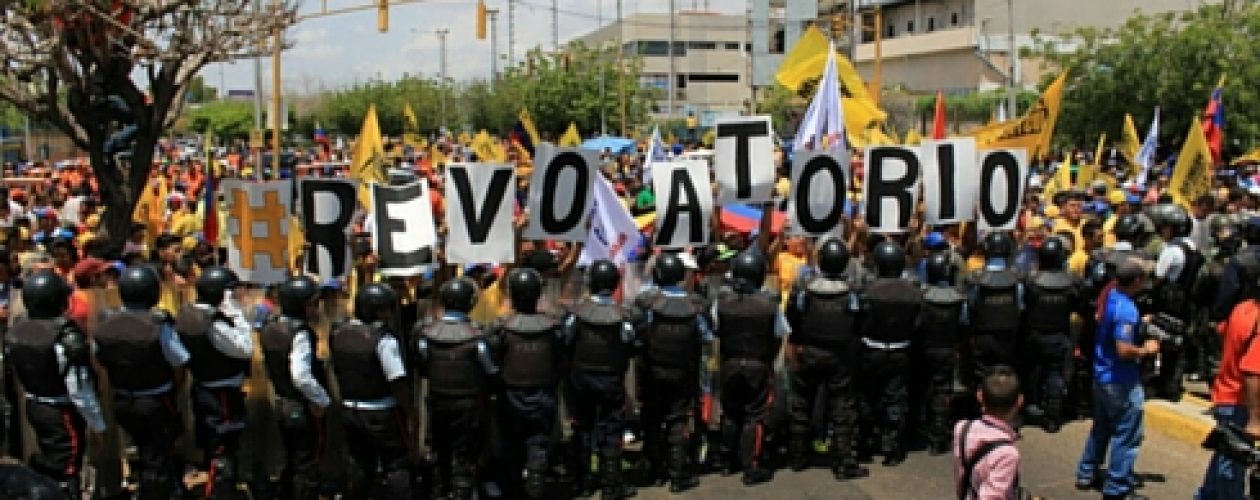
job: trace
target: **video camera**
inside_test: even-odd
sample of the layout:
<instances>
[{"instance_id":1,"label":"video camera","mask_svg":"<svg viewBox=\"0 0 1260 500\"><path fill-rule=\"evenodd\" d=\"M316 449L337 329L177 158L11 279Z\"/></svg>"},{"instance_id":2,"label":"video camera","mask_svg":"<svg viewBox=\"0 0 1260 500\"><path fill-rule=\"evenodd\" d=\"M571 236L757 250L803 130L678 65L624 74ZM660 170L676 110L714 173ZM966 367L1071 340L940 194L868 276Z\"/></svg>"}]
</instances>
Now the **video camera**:
<instances>
[{"instance_id":1,"label":"video camera","mask_svg":"<svg viewBox=\"0 0 1260 500\"><path fill-rule=\"evenodd\" d=\"M1183 343L1186 329L1186 326L1184 321L1168 313L1158 313L1152 317L1150 321L1144 324L1144 334L1145 338L1155 340L1162 344L1170 344L1179 346Z\"/></svg>"},{"instance_id":2,"label":"video camera","mask_svg":"<svg viewBox=\"0 0 1260 500\"><path fill-rule=\"evenodd\" d=\"M1242 428L1232 423L1218 423L1201 444L1203 448L1220 453L1228 458L1248 467L1254 466L1260 463L1260 450L1256 449L1252 439L1246 435Z\"/></svg>"}]
</instances>

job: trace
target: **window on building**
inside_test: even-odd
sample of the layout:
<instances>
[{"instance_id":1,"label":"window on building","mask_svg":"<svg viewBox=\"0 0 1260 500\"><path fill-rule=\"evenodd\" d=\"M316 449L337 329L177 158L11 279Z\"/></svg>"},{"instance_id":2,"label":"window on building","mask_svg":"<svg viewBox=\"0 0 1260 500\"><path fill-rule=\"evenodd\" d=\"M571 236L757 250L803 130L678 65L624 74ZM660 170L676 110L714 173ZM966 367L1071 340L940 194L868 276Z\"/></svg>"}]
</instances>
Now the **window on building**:
<instances>
[{"instance_id":1,"label":"window on building","mask_svg":"<svg viewBox=\"0 0 1260 500\"><path fill-rule=\"evenodd\" d=\"M911 20L906 22L906 32L909 33L914 33L915 27L914 22L915 21Z\"/></svg>"},{"instance_id":2,"label":"window on building","mask_svg":"<svg viewBox=\"0 0 1260 500\"><path fill-rule=\"evenodd\" d=\"M686 44L687 49L694 50L716 50L717 46L716 42L701 42L693 41Z\"/></svg>"},{"instance_id":3,"label":"window on building","mask_svg":"<svg viewBox=\"0 0 1260 500\"><path fill-rule=\"evenodd\" d=\"M951 25L956 27L959 23L959 14L957 13L952 13L951 16Z\"/></svg>"},{"instance_id":4,"label":"window on building","mask_svg":"<svg viewBox=\"0 0 1260 500\"><path fill-rule=\"evenodd\" d=\"M935 18L933 17L929 17L927 21L927 31L932 33L935 29Z\"/></svg>"},{"instance_id":5,"label":"window on building","mask_svg":"<svg viewBox=\"0 0 1260 500\"><path fill-rule=\"evenodd\" d=\"M676 74L676 83L675 88L680 89L685 89L687 86L687 76L689 75L683 74Z\"/></svg>"},{"instance_id":6,"label":"window on building","mask_svg":"<svg viewBox=\"0 0 1260 500\"><path fill-rule=\"evenodd\" d=\"M673 52L674 56L685 56L687 53L687 46L686 42L676 41L673 45Z\"/></svg>"},{"instance_id":7,"label":"window on building","mask_svg":"<svg viewBox=\"0 0 1260 500\"><path fill-rule=\"evenodd\" d=\"M739 75L736 73L692 73L688 75L688 80L692 82L703 82L707 83L720 82L739 82Z\"/></svg>"},{"instance_id":8,"label":"window on building","mask_svg":"<svg viewBox=\"0 0 1260 500\"><path fill-rule=\"evenodd\" d=\"M740 43L736 42L724 42L724 50L733 50L737 51L740 50Z\"/></svg>"},{"instance_id":9,"label":"window on building","mask_svg":"<svg viewBox=\"0 0 1260 500\"><path fill-rule=\"evenodd\" d=\"M645 56L667 56L669 51L669 43L666 41L640 41L638 44L638 54Z\"/></svg>"},{"instance_id":10,"label":"window on building","mask_svg":"<svg viewBox=\"0 0 1260 500\"><path fill-rule=\"evenodd\" d=\"M642 74L639 78L640 87L648 89L658 89L663 91L667 90L668 82L668 74Z\"/></svg>"},{"instance_id":11,"label":"window on building","mask_svg":"<svg viewBox=\"0 0 1260 500\"><path fill-rule=\"evenodd\" d=\"M785 31L781 28L776 30L771 40L770 53L775 54L780 54L784 53L785 47Z\"/></svg>"},{"instance_id":12,"label":"window on building","mask_svg":"<svg viewBox=\"0 0 1260 500\"><path fill-rule=\"evenodd\" d=\"M896 36L895 27L893 24L889 24L886 28L885 35L886 38L892 38ZM872 40L863 40L868 42Z\"/></svg>"}]
</instances>

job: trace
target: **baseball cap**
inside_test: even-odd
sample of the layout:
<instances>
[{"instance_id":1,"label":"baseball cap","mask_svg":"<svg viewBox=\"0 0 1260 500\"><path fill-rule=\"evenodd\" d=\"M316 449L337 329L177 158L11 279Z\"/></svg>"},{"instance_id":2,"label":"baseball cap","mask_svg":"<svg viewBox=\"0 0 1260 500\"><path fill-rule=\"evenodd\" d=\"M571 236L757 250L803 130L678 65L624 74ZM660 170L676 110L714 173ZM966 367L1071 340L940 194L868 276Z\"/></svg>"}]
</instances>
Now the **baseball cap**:
<instances>
[{"instance_id":1,"label":"baseball cap","mask_svg":"<svg viewBox=\"0 0 1260 500\"><path fill-rule=\"evenodd\" d=\"M924 244L928 249L935 250L942 248L946 245L946 240L943 234L939 232L931 232L924 237Z\"/></svg>"}]
</instances>

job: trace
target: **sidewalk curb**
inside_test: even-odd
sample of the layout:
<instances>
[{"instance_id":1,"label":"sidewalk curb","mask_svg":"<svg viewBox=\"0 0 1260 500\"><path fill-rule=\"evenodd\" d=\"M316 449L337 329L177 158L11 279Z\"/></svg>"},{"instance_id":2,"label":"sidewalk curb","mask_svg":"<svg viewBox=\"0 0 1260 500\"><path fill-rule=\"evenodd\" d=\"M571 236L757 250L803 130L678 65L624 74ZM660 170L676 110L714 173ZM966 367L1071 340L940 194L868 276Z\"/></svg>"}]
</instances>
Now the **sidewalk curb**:
<instances>
[{"instance_id":1,"label":"sidewalk curb","mask_svg":"<svg viewBox=\"0 0 1260 500\"><path fill-rule=\"evenodd\" d=\"M1215 424L1207 411L1210 407L1210 402L1191 395L1185 395L1180 402L1174 403L1162 400L1148 400L1144 406L1144 424L1146 429L1156 431L1172 438L1198 447Z\"/></svg>"}]
</instances>

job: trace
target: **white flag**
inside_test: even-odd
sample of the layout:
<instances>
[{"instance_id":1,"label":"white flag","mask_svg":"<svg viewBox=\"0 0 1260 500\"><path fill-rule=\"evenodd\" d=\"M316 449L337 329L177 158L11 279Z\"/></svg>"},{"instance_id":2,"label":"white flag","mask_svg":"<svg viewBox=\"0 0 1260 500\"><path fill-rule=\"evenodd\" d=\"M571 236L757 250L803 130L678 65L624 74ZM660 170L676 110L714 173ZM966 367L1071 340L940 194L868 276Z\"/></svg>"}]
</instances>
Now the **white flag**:
<instances>
[{"instance_id":1,"label":"white flag","mask_svg":"<svg viewBox=\"0 0 1260 500\"><path fill-rule=\"evenodd\" d=\"M838 73L836 69L834 46L829 47L828 58L820 84L794 139L793 150L798 151L809 149L820 150L825 137L828 143L828 149L835 154L847 154L845 142L844 120L840 97L841 95L838 82Z\"/></svg>"},{"instance_id":2,"label":"white flag","mask_svg":"<svg viewBox=\"0 0 1260 500\"><path fill-rule=\"evenodd\" d=\"M611 183L602 176L597 176L593 184L594 200L592 211L591 226L579 262L584 265L602 259L608 259L619 265L627 262L631 253L639 246L642 236L632 215L619 200Z\"/></svg>"},{"instance_id":3,"label":"white flag","mask_svg":"<svg viewBox=\"0 0 1260 500\"><path fill-rule=\"evenodd\" d=\"M664 162L668 160L668 151L661 138L658 124L653 129L648 149L644 157L642 179L645 184L651 183L652 177L652 164L655 162Z\"/></svg>"},{"instance_id":4,"label":"white flag","mask_svg":"<svg viewBox=\"0 0 1260 500\"><path fill-rule=\"evenodd\" d=\"M1140 186L1145 187L1149 172L1155 163L1156 149L1158 145L1159 121L1159 108L1158 105L1155 109L1153 120L1146 136L1134 160L1140 168L1136 181Z\"/></svg>"}]
</instances>

